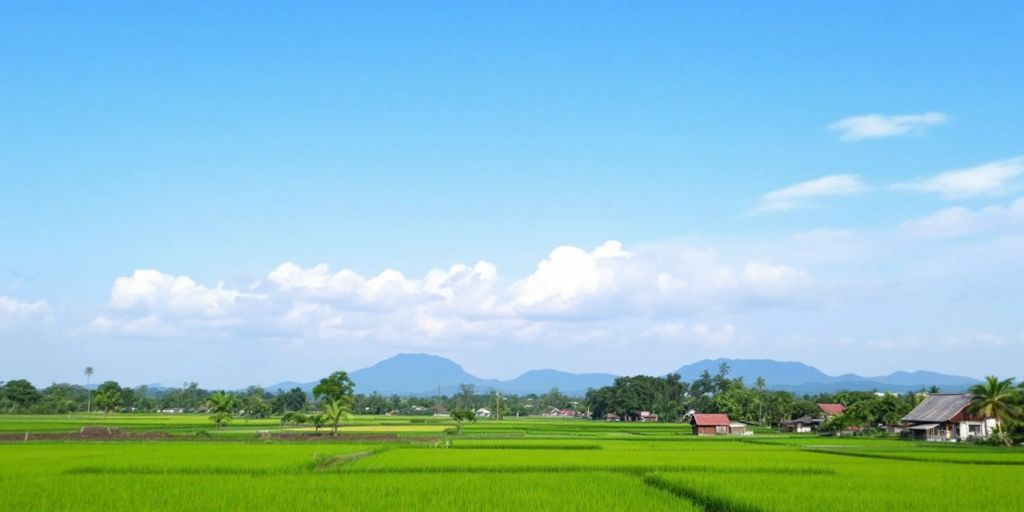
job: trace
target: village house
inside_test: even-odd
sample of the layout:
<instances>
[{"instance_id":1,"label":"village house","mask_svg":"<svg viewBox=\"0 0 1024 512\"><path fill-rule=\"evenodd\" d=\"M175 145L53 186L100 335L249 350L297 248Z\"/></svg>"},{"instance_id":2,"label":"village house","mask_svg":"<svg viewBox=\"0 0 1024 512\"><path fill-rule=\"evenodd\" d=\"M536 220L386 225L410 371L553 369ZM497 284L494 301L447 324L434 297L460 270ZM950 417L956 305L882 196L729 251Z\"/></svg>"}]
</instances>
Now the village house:
<instances>
[{"instance_id":1,"label":"village house","mask_svg":"<svg viewBox=\"0 0 1024 512\"><path fill-rule=\"evenodd\" d=\"M972 394L928 394L923 401L902 419L911 438L918 440L958 442L976 438L985 438L992 434L997 425L996 419L984 419L973 415L967 410L973 398Z\"/></svg>"},{"instance_id":2,"label":"village house","mask_svg":"<svg viewBox=\"0 0 1024 512\"><path fill-rule=\"evenodd\" d=\"M649 411L640 411L640 422L655 422L659 421L658 419L658 415L653 413Z\"/></svg>"},{"instance_id":3,"label":"village house","mask_svg":"<svg viewBox=\"0 0 1024 512\"><path fill-rule=\"evenodd\" d=\"M819 428L825 420L818 418L814 418L805 415L799 418L781 421L781 432L798 433L810 433Z\"/></svg>"},{"instance_id":4,"label":"village house","mask_svg":"<svg viewBox=\"0 0 1024 512\"><path fill-rule=\"evenodd\" d=\"M730 418L725 414L704 414L696 413L692 414L690 422L693 428L693 434L698 436L719 435L728 435L730 432Z\"/></svg>"},{"instance_id":5,"label":"village house","mask_svg":"<svg viewBox=\"0 0 1024 512\"><path fill-rule=\"evenodd\" d=\"M490 418L491 416L491 411L488 409L484 408L480 408L475 411L476 417L479 418Z\"/></svg>"},{"instance_id":6,"label":"village house","mask_svg":"<svg viewBox=\"0 0 1024 512\"><path fill-rule=\"evenodd\" d=\"M730 421L728 427L728 431L729 435L738 435L742 436L751 435L754 433L751 431L746 431L747 425L744 423L736 421Z\"/></svg>"},{"instance_id":7,"label":"village house","mask_svg":"<svg viewBox=\"0 0 1024 512\"><path fill-rule=\"evenodd\" d=\"M841 404L833 403L826 403L822 404L817 404L817 405L824 415L824 418L826 421L836 416L842 415L845 410L845 406Z\"/></svg>"}]
</instances>

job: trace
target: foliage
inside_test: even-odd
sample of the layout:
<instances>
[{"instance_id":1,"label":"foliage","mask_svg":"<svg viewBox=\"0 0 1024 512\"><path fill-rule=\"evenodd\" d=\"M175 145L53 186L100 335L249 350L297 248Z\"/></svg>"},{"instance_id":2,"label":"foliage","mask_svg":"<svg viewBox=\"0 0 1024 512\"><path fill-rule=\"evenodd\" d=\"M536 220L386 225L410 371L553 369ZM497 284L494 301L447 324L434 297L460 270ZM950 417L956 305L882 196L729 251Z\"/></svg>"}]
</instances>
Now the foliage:
<instances>
[{"instance_id":1,"label":"foliage","mask_svg":"<svg viewBox=\"0 0 1024 512\"><path fill-rule=\"evenodd\" d=\"M326 404L323 409L323 412L332 428L332 434L337 435L339 425L342 419L347 419L351 418L351 410L348 404L341 400L335 400Z\"/></svg>"},{"instance_id":2,"label":"foliage","mask_svg":"<svg viewBox=\"0 0 1024 512\"><path fill-rule=\"evenodd\" d=\"M219 391L210 395L206 402L206 406L210 415L210 419L217 425L218 429L223 428L226 424L232 420L234 408L236 404L236 398L232 395L223 391Z\"/></svg>"},{"instance_id":3,"label":"foliage","mask_svg":"<svg viewBox=\"0 0 1024 512\"><path fill-rule=\"evenodd\" d=\"M450 412L450 417L457 422L457 431L460 435L463 430L463 422L465 421L476 422L476 413L470 409L457 409Z\"/></svg>"},{"instance_id":4,"label":"foliage","mask_svg":"<svg viewBox=\"0 0 1024 512\"><path fill-rule=\"evenodd\" d=\"M320 380L318 384L313 388L313 394L315 398L323 400L327 402L342 402L350 406L354 403L353 396L354 384L350 379L345 371L338 371L333 373L329 376Z\"/></svg>"},{"instance_id":5,"label":"foliage","mask_svg":"<svg viewBox=\"0 0 1024 512\"><path fill-rule=\"evenodd\" d=\"M1013 388L1013 378L1001 380L994 376L987 376L985 382L971 387L970 392L976 396L970 406L971 411L986 418L994 418L998 423L998 434L1003 443L1009 446L1010 442L1007 432L1010 427L1010 422L1019 416L1019 410L1015 402L1019 399L1018 392Z\"/></svg>"}]
</instances>

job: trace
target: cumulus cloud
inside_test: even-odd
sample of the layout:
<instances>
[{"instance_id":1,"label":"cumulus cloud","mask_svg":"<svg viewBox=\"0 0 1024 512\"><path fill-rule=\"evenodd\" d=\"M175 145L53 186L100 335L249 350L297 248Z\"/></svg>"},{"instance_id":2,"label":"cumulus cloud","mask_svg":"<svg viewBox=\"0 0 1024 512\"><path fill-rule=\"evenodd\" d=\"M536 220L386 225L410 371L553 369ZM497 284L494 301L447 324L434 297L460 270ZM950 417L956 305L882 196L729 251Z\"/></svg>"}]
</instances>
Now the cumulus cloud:
<instances>
[{"instance_id":1,"label":"cumulus cloud","mask_svg":"<svg viewBox=\"0 0 1024 512\"><path fill-rule=\"evenodd\" d=\"M889 115L873 114L848 117L830 124L827 128L840 133L840 139L850 141L922 133L929 127L945 123L948 119L945 114L938 112L929 112L921 114L901 115Z\"/></svg>"},{"instance_id":2,"label":"cumulus cloud","mask_svg":"<svg viewBox=\"0 0 1024 512\"><path fill-rule=\"evenodd\" d=\"M35 318L44 318L48 311L48 304L44 301L24 302L4 295L0 295L0 328L18 321Z\"/></svg>"},{"instance_id":3,"label":"cumulus cloud","mask_svg":"<svg viewBox=\"0 0 1024 512\"><path fill-rule=\"evenodd\" d=\"M808 272L791 266L756 259L728 261L713 250L674 246L650 246L626 250L620 242L610 241L590 250L569 246L558 247L538 263L534 272L519 278L502 278L493 264L483 261L472 265L456 264L415 279L392 269L367 277L347 268L334 272L325 263L306 268L290 262L279 265L255 289L239 290L224 285L204 286L185 276L173 276L154 270L140 270L114 281L107 310L92 322L95 330L124 335L236 334L242 329L277 336L320 339L362 339L409 344L486 338L522 340L554 335L573 340L603 330L594 326L607 321L638 322L649 325L670 318L688 317L709 309L738 311L803 301L816 290ZM693 324L690 336L724 340L724 332Z\"/></svg>"},{"instance_id":4,"label":"cumulus cloud","mask_svg":"<svg viewBox=\"0 0 1024 512\"><path fill-rule=\"evenodd\" d=\"M1024 157L1018 157L1005 160L987 163L971 168L954 170L943 172L931 178L892 185L893 189L919 192L936 193L947 199L955 199L986 195L1000 195L1008 192L1012 181L1024 172Z\"/></svg>"},{"instance_id":5,"label":"cumulus cloud","mask_svg":"<svg viewBox=\"0 0 1024 512\"><path fill-rule=\"evenodd\" d=\"M785 211L812 205L815 199L836 196L847 196L859 194L868 191L868 187L864 184L859 176L850 174L830 175L796 184L764 194L761 198L760 203L755 212Z\"/></svg>"}]
</instances>

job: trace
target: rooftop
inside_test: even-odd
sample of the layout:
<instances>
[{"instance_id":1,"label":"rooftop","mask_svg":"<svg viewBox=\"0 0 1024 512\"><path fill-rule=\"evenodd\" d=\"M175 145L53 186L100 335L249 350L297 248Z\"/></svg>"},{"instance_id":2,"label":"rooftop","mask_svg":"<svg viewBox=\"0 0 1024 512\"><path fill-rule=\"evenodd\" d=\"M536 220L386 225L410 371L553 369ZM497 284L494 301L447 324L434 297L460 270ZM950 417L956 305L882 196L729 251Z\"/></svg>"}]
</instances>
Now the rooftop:
<instances>
[{"instance_id":1,"label":"rooftop","mask_svg":"<svg viewBox=\"0 0 1024 512\"><path fill-rule=\"evenodd\" d=\"M961 412L968 406L973 398L972 394L929 394L923 401L901 420L907 422L944 422L948 421Z\"/></svg>"},{"instance_id":2,"label":"rooftop","mask_svg":"<svg viewBox=\"0 0 1024 512\"><path fill-rule=\"evenodd\" d=\"M729 417L725 414L693 414L691 422L698 426L727 426L731 423Z\"/></svg>"}]
</instances>

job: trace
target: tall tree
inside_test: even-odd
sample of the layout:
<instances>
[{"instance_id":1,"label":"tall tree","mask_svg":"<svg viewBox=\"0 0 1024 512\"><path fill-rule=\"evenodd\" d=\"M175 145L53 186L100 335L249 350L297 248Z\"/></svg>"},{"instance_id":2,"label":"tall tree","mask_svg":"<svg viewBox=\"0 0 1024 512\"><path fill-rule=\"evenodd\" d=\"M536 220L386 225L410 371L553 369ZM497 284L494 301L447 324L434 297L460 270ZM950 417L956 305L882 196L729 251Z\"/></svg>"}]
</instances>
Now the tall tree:
<instances>
[{"instance_id":1,"label":"tall tree","mask_svg":"<svg viewBox=\"0 0 1024 512\"><path fill-rule=\"evenodd\" d=\"M96 405L103 410L105 417L112 411L121 406L123 403L124 396L122 387L115 381L106 381L99 386L96 391Z\"/></svg>"},{"instance_id":2,"label":"tall tree","mask_svg":"<svg viewBox=\"0 0 1024 512\"><path fill-rule=\"evenodd\" d=\"M475 386L472 384L466 384L464 383L459 385L459 392L456 398L458 405L463 408L471 408L474 406L475 390Z\"/></svg>"},{"instance_id":3,"label":"tall tree","mask_svg":"<svg viewBox=\"0 0 1024 512\"><path fill-rule=\"evenodd\" d=\"M39 392L29 381L22 379L15 379L7 382L4 386L3 395L14 404L14 412L18 412L31 406L40 400L42 396Z\"/></svg>"},{"instance_id":4,"label":"tall tree","mask_svg":"<svg viewBox=\"0 0 1024 512\"><path fill-rule=\"evenodd\" d=\"M353 406L354 400L353 393L355 385L350 379L345 371L336 371L329 376L320 380L318 384L313 388L313 396L318 399L323 399L327 402L341 402L349 407Z\"/></svg>"},{"instance_id":5,"label":"tall tree","mask_svg":"<svg viewBox=\"0 0 1024 512\"><path fill-rule=\"evenodd\" d=\"M211 414L210 419L216 424L218 429L222 427L232 420L232 415L236 402L236 398L232 395L223 391L219 391L210 395L206 402L206 407Z\"/></svg>"},{"instance_id":6,"label":"tall tree","mask_svg":"<svg viewBox=\"0 0 1024 512\"><path fill-rule=\"evenodd\" d=\"M1015 401L1017 397L1013 385L1013 378L1001 380L994 376L987 376L985 382L972 386L969 390L974 396L970 407L971 411L984 417L996 419L1001 441L1009 447L1010 443L1006 435L1007 424L1016 414Z\"/></svg>"},{"instance_id":7,"label":"tall tree","mask_svg":"<svg viewBox=\"0 0 1024 512\"><path fill-rule=\"evenodd\" d=\"M84 370L84 374L87 382L86 389L88 393L87 402L87 413L91 413L91 407L92 391L90 385L91 377L94 373L94 368L90 366L86 366Z\"/></svg>"}]
</instances>

